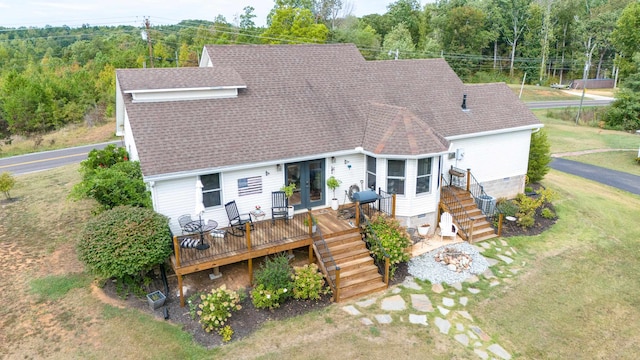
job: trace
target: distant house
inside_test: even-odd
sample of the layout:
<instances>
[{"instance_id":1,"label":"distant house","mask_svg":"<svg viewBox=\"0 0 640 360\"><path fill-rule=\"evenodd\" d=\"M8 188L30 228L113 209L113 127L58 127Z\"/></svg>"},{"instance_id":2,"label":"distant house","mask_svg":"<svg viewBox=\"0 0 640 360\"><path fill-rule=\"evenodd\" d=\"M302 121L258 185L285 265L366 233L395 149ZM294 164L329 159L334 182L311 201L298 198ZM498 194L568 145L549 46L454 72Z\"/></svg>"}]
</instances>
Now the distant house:
<instances>
[{"instance_id":1,"label":"distant house","mask_svg":"<svg viewBox=\"0 0 640 360\"><path fill-rule=\"evenodd\" d=\"M464 85L443 59L366 61L352 44L327 45L205 45L199 68L118 69L116 73L117 93L117 135L122 136L132 159L140 161L144 179L151 191L155 210L171 218L172 231L179 232L178 216L195 212L197 179L201 180L205 219L212 219L225 226L228 222L224 207L225 202L235 200L241 212L247 212L259 204L270 218L271 193L290 181L296 183L298 189L292 200L297 210L327 207L333 195L326 186L326 179L332 175L343 182L336 193L341 204L350 201L346 193L354 184L358 189L373 188L397 194L396 215L408 226L435 222L440 197L441 175L446 175L451 166L472 171L487 193L496 198L513 196L524 189L531 132L543 126L505 84Z\"/></svg>"}]
</instances>

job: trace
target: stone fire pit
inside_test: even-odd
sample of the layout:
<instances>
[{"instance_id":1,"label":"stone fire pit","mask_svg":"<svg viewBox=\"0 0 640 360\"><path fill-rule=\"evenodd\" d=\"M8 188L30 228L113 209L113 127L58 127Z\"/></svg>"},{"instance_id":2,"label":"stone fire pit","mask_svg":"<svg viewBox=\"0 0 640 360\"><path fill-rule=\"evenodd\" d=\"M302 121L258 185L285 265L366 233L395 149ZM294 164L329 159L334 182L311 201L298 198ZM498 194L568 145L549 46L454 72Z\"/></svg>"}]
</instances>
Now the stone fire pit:
<instances>
[{"instance_id":1,"label":"stone fire pit","mask_svg":"<svg viewBox=\"0 0 640 360\"><path fill-rule=\"evenodd\" d=\"M469 270L473 262L472 256L460 250L448 247L438 251L434 257L435 261L447 266L450 271L454 271L459 273L465 270Z\"/></svg>"},{"instance_id":2,"label":"stone fire pit","mask_svg":"<svg viewBox=\"0 0 640 360\"><path fill-rule=\"evenodd\" d=\"M408 273L418 279L431 282L432 284L439 283L445 283L450 285L464 280L472 275L482 274L487 269L489 265L487 261L478 251L476 247L465 242L439 248L410 259L408 266Z\"/></svg>"}]
</instances>

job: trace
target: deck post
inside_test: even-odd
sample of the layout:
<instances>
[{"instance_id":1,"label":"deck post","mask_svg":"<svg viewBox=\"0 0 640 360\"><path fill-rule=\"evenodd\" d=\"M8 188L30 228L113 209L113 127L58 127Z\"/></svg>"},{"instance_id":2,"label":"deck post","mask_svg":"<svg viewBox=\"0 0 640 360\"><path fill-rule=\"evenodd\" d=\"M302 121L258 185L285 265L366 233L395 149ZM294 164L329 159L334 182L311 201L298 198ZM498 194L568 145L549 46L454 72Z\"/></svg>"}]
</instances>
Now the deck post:
<instances>
[{"instance_id":1,"label":"deck post","mask_svg":"<svg viewBox=\"0 0 640 360\"><path fill-rule=\"evenodd\" d=\"M396 207L396 193L392 194L392 205L391 214L391 218L395 219Z\"/></svg>"},{"instance_id":2,"label":"deck post","mask_svg":"<svg viewBox=\"0 0 640 360\"><path fill-rule=\"evenodd\" d=\"M503 214L501 213L499 214L498 227L498 236L501 236L502 230L503 218Z\"/></svg>"},{"instance_id":3,"label":"deck post","mask_svg":"<svg viewBox=\"0 0 640 360\"><path fill-rule=\"evenodd\" d=\"M338 266L335 270L335 295L334 293L335 302L339 302L340 298L340 269Z\"/></svg>"},{"instance_id":4,"label":"deck post","mask_svg":"<svg viewBox=\"0 0 640 360\"><path fill-rule=\"evenodd\" d=\"M315 261L314 260L313 245L309 245L309 264L311 264Z\"/></svg>"},{"instance_id":5,"label":"deck post","mask_svg":"<svg viewBox=\"0 0 640 360\"><path fill-rule=\"evenodd\" d=\"M249 253L251 253L251 224L249 223L245 223L245 231L247 243L247 248ZM251 285L253 282L253 266L252 262L253 258L250 254L250 256L248 260L248 265L249 281Z\"/></svg>"},{"instance_id":6,"label":"deck post","mask_svg":"<svg viewBox=\"0 0 640 360\"><path fill-rule=\"evenodd\" d=\"M385 268L384 281L388 288L389 282L389 275L390 265L390 261L388 257L385 257Z\"/></svg>"},{"instance_id":7,"label":"deck post","mask_svg":"<svg viewBox=\"0 0 640 360\"><path fill-rule=\"evenodd\" d=\"M470 168L467 168L466 185L466 191L469 192L470 190L470 185L471 173Z\"/></svg>"},{"instance_id":8,"label":"deck post","mask_svg":"<svg viewBox=\"0 0 640 360\"><path fill-rule=\"evenodd\" d=\"M360 228L360 202L358 201L356 201L355 218L356 216L356 227Z\"/></svg>"},{"instance_id":9,"label":"deck post","mask_svg":"<svg viewBox=\"0 0 640 360\"><path fill-rule=\"evenodd\" d=\"M180 266L180 248L178 244L177 236L174 236L173 239L174 250L175 254L176 262L176 268L179 268Z\"/></svg>"},{"instance_id":10,"label":"deck post","mask_svg":"<svg viewBox=\"0 0 640 360\"><path fill-rule=\"evenodd\" d=\"M180 307L185 307L185 303L184 298L182 280L182 275L178 273L177 276L179 292L180 302ZM168 297L168 294L167 295Z\"/></svg>"}]
</instances>

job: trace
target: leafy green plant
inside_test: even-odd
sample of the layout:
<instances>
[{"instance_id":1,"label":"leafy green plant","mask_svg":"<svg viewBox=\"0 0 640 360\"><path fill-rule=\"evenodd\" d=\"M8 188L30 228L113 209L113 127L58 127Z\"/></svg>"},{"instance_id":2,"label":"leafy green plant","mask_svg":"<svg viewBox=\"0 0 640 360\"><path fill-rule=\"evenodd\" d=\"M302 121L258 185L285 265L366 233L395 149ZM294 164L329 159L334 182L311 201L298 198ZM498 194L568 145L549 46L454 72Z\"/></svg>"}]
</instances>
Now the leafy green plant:
<instances>
[{"instance_id":1,"label":"leafy green plant","mask_svg":"<svg viewBox=\"0 0 640 360\"><path fill-rule=\"evenodd\" d=\"M229 342L231 339L234 332L230 325L225 325L225 326L219 329L218 328L218 333L222 338L223 342Z\"/></svg>"},{"instance_id":2,"label":"leafy green plant","mask_svg":"<svg viewBox=\"0 0 640 360\"><path fill-rule=\"evenodd\" d=\"M215 329L222 329L228 319L232 315L232 311L237 311L243 308L240 304L241 300L240 294L235 291L226 289L226 285L223 285L216 289L212 289L210 293L201 295L201 302L198 306L200 310L196 313L201 317L199 321L206 332L210 332ZM229 334L227 330L224 332L230 338L233 331Z\"/></svg>"},{"instance_id":3,"label":"leafy green plant","mask_svg":"<svg viewBox=\"0 0 640 360\"><path fill-rule=\"evenodd\" d=\"M166 217L157 213L151 209L127 206L119 206L89 219L81 233L77 246L79 259L85 264L90 271L99 276L106 278L126 279L128 277L138 277L160 264L170 255L171 251L169 244L170 234Z\"/></svg>"},{"instance_id":4,"label":"leafy green plant","mask_svg":"<svg viewBox=\"0 0 640 360\"><path fill-rule=\"evenodd\" d=\"M531 193L533 192L533 188L529 186L528 186L526 187L525 188L525 193Z\"/></svg>"},{"instance_id":5,"label":"leafy green plant","mask_svg":"<svg viewBox=\"0 0 640 360\"><path fill-rule=\"evenodd\" d=\"M518 213L519 209L518 205L513 201L504 199L502 199L498 201L496 205L496 209L497 213L501 213L505 216L514 216Z\"/></svg>"},{"instance_id":6,"label":"leafy green plant","mask_svg":"<svg viewBox=\"0 0 640 360\"><path fill-rule=\"evenodd\" d=\"M326 182L328 188L332 190L333 194L333 199L336 199L335 190L340 186L341 182L341 180L339 180L333 176L332 176L328 178Z\"/></svg>"},{"instance_id":7,"label":"leafy green plant","mask_svg":"<svg viewBox=\"0 0 640 360\"><path fill-rule=\"evenodd\" d=\"M255 307L261 309L268 309L272 310L279 307L291 293L287 288L268 288L263 284L259 284L252 290L251 294L252 302Z\"/></svg>"},{"instance_id":8,"label":"leafy green plant","mask_svg":"<svg viewBox=\"0 0 640 360\"><path fill-rule=\"evenodd\" d=\"M5 195L6 199L10 200L11 199L10 194L10 190L12 190L15 185L15 178L8 172L2 172L0 175L0 191Z\"/></svg>"},{"instance_id":9,"label":"leafy green plant","mask_svg":"<svg viewBox=\"0 0 640 360\"><path fill-rule=\"evenodd\" d=\"M124 147L118 147L114 144L110 144L103 149L94 149L89 152L87 159L81 162L80 166L82 174L87 174L101 168L108 168L120 162L126 162L129 158L128 153Z\"/></svg>"},{"instance_id":10,"label":"leafy green plant","mask_svg":"<svg viewBox=\"0 0 640 360\"><path fill-rule=\"evenodd\" d=\"M295 183L291 183L288 185L283 185L279 190L284 192L287 199L289 199L293 194L296 188L296 184Z\"/></svg>"},{"instance_id":11,"label":"leafy green plant","mask_svg":"<svg viewBox=\"0 0 640 360\"><path fill-rule=\"evenodd\" d=\"M550 209L548 208L543 208L541 212L541 216L546 219L551 219L555 218L556 214Z\"/></svg>"},{"instance_id":12,"label":"leafy green plant","mask_svg":"<svg viewBox=\"0 0 640 360\"><path fill-rule=\"evenodd\" d=\"M291 277L292 273L288 258L286 253L280 253L272 258L266 257L264 262L256 273L254 279L255 287L251 293L252 301L255 307L272 309L277 307L293 295L291 291L293 284Z\"/></svg>"},{"instance_id":13,"label":"leafy green plant","mask_svg":"<svg viewBox=\"0 0 640 360\"><path fill-rule=\"evenodd\" d=\"M317 218L311 214L310 213L308 217L307 215L304 219L304 226L308 227L309 225L309 217L311 220L312 225L317 225Z\"/></svg>"},{"instance_id":14,"label":"leafy green plant","mask_svg":"<svg viewBox=\"0 0 640 360\"><path fill-rule=\"evenodd\" d=\"M202 292L196 292L187 298L187 304L189 308L189 314L191 318L195 320L197 314L198 306L200 303L201 295L205 294Z\"/></svg>"},{"instance_id":15,"label":"leafy green plant","mask_svg":"<svg viewBox=\"0 0 640 360\"><path fill-rule=\"evenodd\" d=\"M294 267L294 274L292 275L293 285L293 295L295 299L307 299L316 300L320 299L321 294L325 294L329 291L325 286L325 282L322 273L319 272L318 266L314 263L299 267Z\"/></svg>"},{"instance_id":16,"label":"leafy green plant","mask_svg":"<svg viewBox=\"0 0 640 360\"><path fill-rule=\"evenodd\" d=\"M409 255L406 250L411 244L410 237L406 230L396 219L388 218L382 215L375 215L370 222L370 227L367 228L366 235L370 250L374 257L379 261L384 261L384 255L385 251L389 255L390 265L390 277L393 277L398 263L409 261ZM375 236L379 241L375 241Z\"/></svg>"},{"instance_id":17,"label":"leafy green plant","mask_svg":"<svg viewBox=\"0 0 640 360\"><path fill-rule=\"evenodd\" d=\"M524 214L519 217L517 221L518 225L523 226L521 227L527 228L532 227L535 223L535 218L533 214Z\"/></svg>"}]
</instances>

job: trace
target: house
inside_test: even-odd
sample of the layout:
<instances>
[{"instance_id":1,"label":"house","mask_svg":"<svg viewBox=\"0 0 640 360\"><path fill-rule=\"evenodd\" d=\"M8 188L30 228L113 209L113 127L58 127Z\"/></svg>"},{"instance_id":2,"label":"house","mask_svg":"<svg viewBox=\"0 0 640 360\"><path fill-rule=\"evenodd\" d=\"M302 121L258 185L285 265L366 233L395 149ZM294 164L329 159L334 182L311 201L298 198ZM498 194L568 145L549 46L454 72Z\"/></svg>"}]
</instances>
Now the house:
<instances>
[{"instance_id":1,"label":"house","mask_svg":"<svg viewBox=\"0 0 640 360\"><path fill-rule=\"evenodd\" d=\"M333 195L326 186L326 179L332 175L342 181L336 193L341 205L350 202L347 191L370 188L397 194L396 215L407 227L436 222L443 174L448 181L450 168L470 169L487 193L496 198L514 196L524 189L531 133L543 126L505 84L464 85L443 59L366 61L353 44L311 45L205 45L199 68L120 69L116 72L117 135L122 137L132 160L139 160L144 178L150 189L155 210L169 217L172 230L179 234L178 216L193 213L196 206L196 183L200 179L205 210L202 216L225 226L228 222L223 204L234 199L241 212L248 212L258 205L270 215L271 192L292 181L298 186L291 200L297 211L329 206Z\"/></svg>"}]
</instances>

